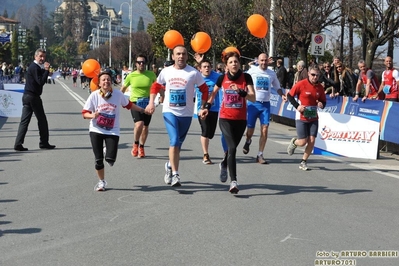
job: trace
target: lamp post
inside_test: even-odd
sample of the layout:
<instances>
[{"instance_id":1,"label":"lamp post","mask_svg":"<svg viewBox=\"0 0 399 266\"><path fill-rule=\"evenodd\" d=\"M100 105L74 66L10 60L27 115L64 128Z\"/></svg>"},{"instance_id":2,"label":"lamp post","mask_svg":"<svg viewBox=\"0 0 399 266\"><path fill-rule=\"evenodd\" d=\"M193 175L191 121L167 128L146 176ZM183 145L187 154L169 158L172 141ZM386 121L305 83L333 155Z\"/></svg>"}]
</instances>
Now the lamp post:
<instances>
[{"instance_id":1,"label":"lamp post","mask_svg":"<svg viewBox=\"0 0 399 266\"><path fill-rule=\"evenodd\" d=\"M111 45L112 39L111 24L111 20L110 18L106 18L101 21L101 28L105 28L104 23L104 21L108 21L109 35L109 66L110 68L112 64L111 61Z\"/></svg>"},{"instance_id":2,"label":"lamp post","mask_svg":"<svg viewBox=\"0 0 399 266\"><path fill-rule=\"evenodd\" d=\"M94 49L99 48L99 25L97 25L97 28L93 28L90 35L89 36L88 42L91 42L93 51ZM96 31L96 36L94 35L95 33L95 29Z\"/></svg>"},{"instance_id":3,"label":"lamp post","mask_svg":"<svg viewBox=\"0 0 399 266\"><path fill-rule=\"evenodd\" d=\"M118 14L121 15L123 14L122 10L122 6L123 4L127 4L129 7L129 23L130 21L129 30L129 68L133 67L132 66L131 61L132 61L131 57L132 49L132 6L133 8L132 4L133 0L130 0L130 4L127 2L125 2L121 3L120 8L120 10Z\"/></svg>"}]
</instances>

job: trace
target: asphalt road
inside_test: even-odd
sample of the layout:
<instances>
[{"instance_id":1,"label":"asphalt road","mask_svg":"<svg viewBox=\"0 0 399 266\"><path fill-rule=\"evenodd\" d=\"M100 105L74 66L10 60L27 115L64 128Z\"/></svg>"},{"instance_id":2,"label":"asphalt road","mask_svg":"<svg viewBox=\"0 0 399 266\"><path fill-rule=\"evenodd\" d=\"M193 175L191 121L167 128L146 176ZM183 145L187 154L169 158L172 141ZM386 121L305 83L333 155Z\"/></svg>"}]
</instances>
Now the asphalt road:
<instances>
[{"instance_id":1,"label":"asphalt road","mask_svg":"<svg viewBox=\"0 0 399 266\"><path fill-rule=\"evenodd\" d=\"M238 179L240 191L235 197L228 192L228 184L220 183L218 163L222 158L219 129L211 142L210 155L215 164L203 166L199 123L194 119L181 153L180 174L183 186L175 189L163 183L164 165L168 157L168 139L161 115L161 107L157 108L150 126L145 159L134 158L130 155L133 123L130 112L123 110L121 121L121 133L117 163L111 168L106 165L107 192L95 192L93 188L97 181L94 169L94 159L88 134L88 121L81 116L82 105L88 94L86 90L73 87L71 80L61 80L45 86L43 98L50 129L50 143L58 146L53 150L40 150L36 120L33 116L24 146L29 148L28 152L14 152L13 146L20 118L0 118L0 265L265 265L335 265L329 264L316 264L320 258L326 261L335 259L335 252L348 256L337 258L336 265L399 265L398 253L399 249L398 210L399 163L395 158L383 156L379 161L311 156L308 165L312 171L302 171L298 167L301 156L301 148L292 156L285 154L288 142L295 133L294 128L271 122L265 154L270 165L255 164L258 136L254 137L249 155L244 155L241 150L243 139L238 152ZM397 252L391 254L394 258L370 258L372 250Z\"/></svg>"}]
</instances>

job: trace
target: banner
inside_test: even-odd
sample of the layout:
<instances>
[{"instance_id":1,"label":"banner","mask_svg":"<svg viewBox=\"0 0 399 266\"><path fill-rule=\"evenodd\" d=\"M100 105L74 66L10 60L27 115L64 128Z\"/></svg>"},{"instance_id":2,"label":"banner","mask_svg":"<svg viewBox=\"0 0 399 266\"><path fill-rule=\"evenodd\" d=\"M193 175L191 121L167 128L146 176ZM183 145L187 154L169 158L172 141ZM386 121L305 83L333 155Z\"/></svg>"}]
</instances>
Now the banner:
<instances>
[{"instance_id":1,"label":"banner","mask_svg":"<svg viewBox=\"0 0 399 266\"><path fill-rule=\"evenodd\" d=\"M3 117L21 117L23 104L22 106L22 93L13 91L4 90L0 90L0 116Z\"/></svg>"},{"instance_id":2,"label":"banner","mask_svg":"<svg viewBox=\"0 0 399 266\"><path fill-rule=\"evenodd\" d=\"M356 116L331 113L325 113L321 112L319 115L319 128L313 153L321 155L341 156L354 158L377 159L378 146L379 140L379 122Z\"/></svg>"}]
</instances>

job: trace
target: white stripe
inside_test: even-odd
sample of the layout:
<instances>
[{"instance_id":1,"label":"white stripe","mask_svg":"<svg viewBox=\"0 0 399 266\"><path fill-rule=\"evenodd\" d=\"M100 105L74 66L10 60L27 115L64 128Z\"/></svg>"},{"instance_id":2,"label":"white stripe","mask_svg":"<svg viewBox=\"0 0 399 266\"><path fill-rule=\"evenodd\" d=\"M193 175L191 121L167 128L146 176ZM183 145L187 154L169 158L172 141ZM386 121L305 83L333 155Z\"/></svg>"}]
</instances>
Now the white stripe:
<instances>
[{"instance_id":1,"label":"white stripe","mask_svg":"<svg viewBox=\"0 0 399 266\"><path fill-rule=\"evenodd\" d=\"M77 100L77 102L81 104L82 108L85 104L85 102L86 100L82 98L82 97L70 89L66 84L61 81L57 80L66 91L76 100Z\"/></svg>"},{"instance_id":2,"label":"white stripe","mask_svg":"<svg viewBox=\"0 0 399 266\"><path fill-rule=\"evenodd\" d=\"M323 156L323 158L333 161L343 163L355 168L366 170L368 170L374 173L394 178L399 179L399 175L388 172L390 171L399 171L399 165L384 165L375 163L375 164L369 161L365 163L348 163L338 158L340 157ZM291 142L287 141L282 141L270 140L272 141L279 144L287 146ZM384 172L378 169L386 169L387 172Z\"/></svg>"}]
</instances>

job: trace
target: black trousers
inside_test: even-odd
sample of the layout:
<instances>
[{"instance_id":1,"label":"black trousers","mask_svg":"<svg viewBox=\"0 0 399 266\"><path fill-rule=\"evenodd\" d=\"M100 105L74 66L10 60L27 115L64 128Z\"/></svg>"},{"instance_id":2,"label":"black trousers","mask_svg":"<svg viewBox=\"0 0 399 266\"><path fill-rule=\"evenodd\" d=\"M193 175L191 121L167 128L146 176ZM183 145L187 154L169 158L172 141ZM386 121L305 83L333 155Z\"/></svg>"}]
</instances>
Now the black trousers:
<instances>
[{"instance_id":1,"label":"black trousers","mask_svg":"<svg viewBox=\"0 0 399 266\"><path fill-rule=\"evenodd\" d=\"M40 96L36 96L29 94L24 93L22 98L23 106L22 113L17 135L15 142L15 146L23 144L28 128L31 118L34 113L38 121L38 125L40 137L40 141L39 145L45 145L49 143L49 132L47 119L44 110L42 100Z\"/></svg>"},{"instance_id":2,"label":"black trousers","mask_svg":"<svg viewBox=\"0 0 399 266\"><path fill-rule=\"evenodd\" d=\"M246 129L247 121L245 120L231 120L220 118L219 121L219 125L221 132L222 132L228 147L227 164L231 181L237 181L236 160L236 154L237 148Z\"/></svg>"}]
</instances>

